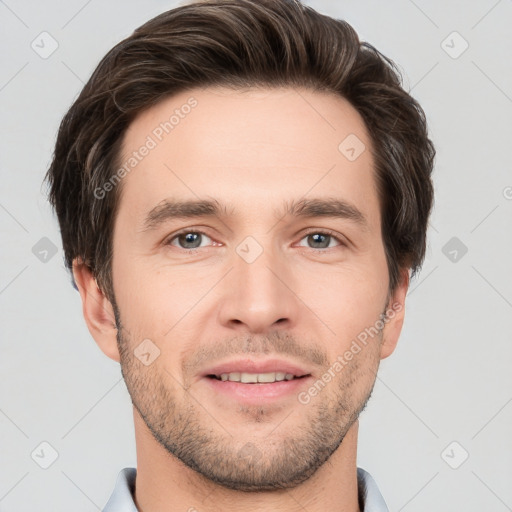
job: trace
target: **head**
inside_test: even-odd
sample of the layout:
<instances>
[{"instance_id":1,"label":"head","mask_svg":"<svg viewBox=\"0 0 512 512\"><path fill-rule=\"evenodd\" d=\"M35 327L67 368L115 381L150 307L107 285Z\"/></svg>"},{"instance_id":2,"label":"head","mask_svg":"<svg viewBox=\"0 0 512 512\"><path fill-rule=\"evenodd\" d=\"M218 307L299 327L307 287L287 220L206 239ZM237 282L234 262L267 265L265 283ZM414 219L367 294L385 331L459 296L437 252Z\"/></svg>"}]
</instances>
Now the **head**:
<instances>
[{"instance_id":1,"label":"head","mask_svg":"<svg viewBox=\"0 0 512 512\"><path fill-rule=\"evenodd\" d=\"M403 90L397 67L368 43L361 42L349 23L324 16L293 0L211 0L181 6L147 22L105 56L62 121L49 173L50 197L60 224L66 263L81 294L88 327L104 353L119 362L135 408L147 428L164 449L206 478L233 489L254 490L291 487L310 477L334 453L368 401L380 360L394 351L403 322L405 296L410 279L420 268L425 254L427 225L433 199L431 176L434 152L421 106ZM221 400L211 376L216 367L234 359L266 360L270 357L288 360L307 376L295 384L295 392L275 401ZM249 450L253 463L248 466L243 454Z\"/></svg>"}]
</instances>

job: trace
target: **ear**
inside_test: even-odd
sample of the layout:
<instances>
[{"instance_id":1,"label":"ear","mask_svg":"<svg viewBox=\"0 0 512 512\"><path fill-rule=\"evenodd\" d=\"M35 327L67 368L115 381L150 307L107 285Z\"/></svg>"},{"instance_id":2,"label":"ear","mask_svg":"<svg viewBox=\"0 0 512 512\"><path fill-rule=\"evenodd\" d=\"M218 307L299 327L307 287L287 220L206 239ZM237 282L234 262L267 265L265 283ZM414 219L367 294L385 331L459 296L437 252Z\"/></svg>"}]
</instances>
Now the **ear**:
<instances>
[{"instance_id":1,"label":"ear","mask_svg":"<svg viewBox=\"0 0 512 512\"><path fill-rule=\"evenodd\" d=\"M400 270L400 280L394 292L389 298L385 313L387 318L383 331L383 336L381 346L381 351L380 358L384 359L391 355L395 349L402 329L405 313L405 300L409 285L410 277L408 268Z\"/></svg>"},{"instance_id":2,"label":"ear","mask_svg":"<svg viewBox=\"0 0 512 512\"><path fill-rule=\"evenodd\" d=\"M104 354L118 363L120 359L117 343L117 329L115 320L114 311L110 302L98 286L96 280L89 267L83 263L80 259L73 260L73 275L79 291L82 301L83 315L90 333Z\"/></svg>"}]
</instances>

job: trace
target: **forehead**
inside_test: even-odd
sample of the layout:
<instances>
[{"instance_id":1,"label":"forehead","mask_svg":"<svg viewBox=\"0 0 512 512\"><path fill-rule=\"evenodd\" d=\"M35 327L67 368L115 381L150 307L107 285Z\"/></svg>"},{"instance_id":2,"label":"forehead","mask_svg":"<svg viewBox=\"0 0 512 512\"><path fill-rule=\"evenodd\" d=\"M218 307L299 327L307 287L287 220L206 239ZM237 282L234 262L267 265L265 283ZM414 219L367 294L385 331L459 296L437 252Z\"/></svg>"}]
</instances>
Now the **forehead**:
<instances>
[{"instance_id":1,"label":"forehead","mask_svg":"<svg viewBox=\"0 0 512 512\"><path fill-rule=\"evenodd\" d=\"M274 206L269 207L269 201L275 201L276 205L284 199L299 199L308 195L339 195L360 204L370 217L375 216L378 209L370 139L361 116L345 99L334 94L294 88L233 90L217 87L186 91L168 98L140 114L130 125L123 139L120 160L125 169L120 210L142 214L170 196L186 199L211 197L249 215L266 210L275 211Z\"/></svg>"}]
</instances>

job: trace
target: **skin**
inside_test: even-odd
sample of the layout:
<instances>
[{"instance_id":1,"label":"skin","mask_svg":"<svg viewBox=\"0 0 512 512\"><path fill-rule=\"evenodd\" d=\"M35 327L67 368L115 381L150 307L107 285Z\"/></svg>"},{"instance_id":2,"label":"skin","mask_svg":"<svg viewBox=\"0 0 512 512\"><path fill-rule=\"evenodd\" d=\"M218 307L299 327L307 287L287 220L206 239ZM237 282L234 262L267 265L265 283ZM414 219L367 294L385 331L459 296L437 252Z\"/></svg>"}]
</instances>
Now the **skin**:
<instances>
[{"instance_id":1,"label":"skin","mask_svg":"<svg viewBox=\"0 0 512 512\"><path fill-rule=\"evenodd\" d=\"M73 271L82 297L84 317L92 335L105 355L119 362L133 402L137 452L136 506L144 512L197 511L358 511L356 463L358 416L371 394L380 361L395 350L403 322L409 273L403 269L401 285L388 297L389 278L382 238L379 200L375 180L371 141L361 117L347 101L335 95L300 89L252 89L237 91L221 88L191 89L167 99L136 117L123 139L122 161L143 144L149 134L192 96L198 104L123 180L121 200L115 223L112 270L119 325L115 327L114 308L97 285L89 269L76 260ZM344 354L359 333L374 325L386 308L395 303L402 307L385 325L308 404L300 403L295 393L270 403L249 405L214 393L200 373L211 365L241 356L261 360L275 355L307 367L314 380L320 379L340 354ZM171 219L151 230L144 229L144 220L149 211L169 197L176 200L214 199L227 207L224 215ZM366 230L351 219L328 217L301 218L282 214L285 200L340 198L357 208L367 220ZM349 161L337 148L349 134L355 134L367 148L355 161ZM249 236L255 238L263 252L250 264L237 253L237 246ZM133 352L147 338L161 353L150 365L142 364ZM193 252L187 249L187 241L174 235L180 230L205 232ZM309 235L332 230L337 238L323 238L324 247Z\"/></svg>"}]
</instances>

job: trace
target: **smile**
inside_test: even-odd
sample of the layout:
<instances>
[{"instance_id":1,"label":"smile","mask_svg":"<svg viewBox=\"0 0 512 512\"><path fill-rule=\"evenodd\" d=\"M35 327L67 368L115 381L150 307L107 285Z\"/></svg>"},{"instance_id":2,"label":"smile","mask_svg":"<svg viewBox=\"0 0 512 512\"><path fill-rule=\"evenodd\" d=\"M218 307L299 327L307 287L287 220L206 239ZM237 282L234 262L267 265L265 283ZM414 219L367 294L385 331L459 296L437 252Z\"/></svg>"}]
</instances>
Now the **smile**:
<instances>
[{"instance_id":1,"label":"smile","mask_svg":"<svg viewBox=\"0 0 512 512\"><path fill-rule=\"evenodd\" d=\"M282 372L259 373L237 372L231 372L229 373L224 373L217 375L209 375L210 378L214 378L218 380L225 381L238 382L246 384L265 383L272 383L286 380L287 381L304 377L306 376L295 376L294 374Z\"/></svg>"}]
</instances>

